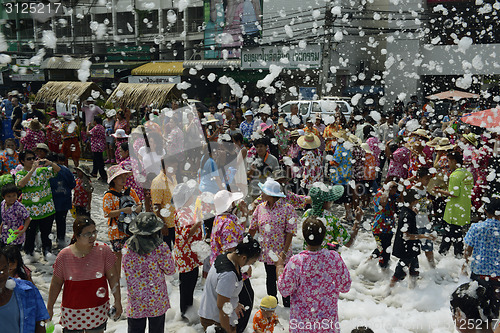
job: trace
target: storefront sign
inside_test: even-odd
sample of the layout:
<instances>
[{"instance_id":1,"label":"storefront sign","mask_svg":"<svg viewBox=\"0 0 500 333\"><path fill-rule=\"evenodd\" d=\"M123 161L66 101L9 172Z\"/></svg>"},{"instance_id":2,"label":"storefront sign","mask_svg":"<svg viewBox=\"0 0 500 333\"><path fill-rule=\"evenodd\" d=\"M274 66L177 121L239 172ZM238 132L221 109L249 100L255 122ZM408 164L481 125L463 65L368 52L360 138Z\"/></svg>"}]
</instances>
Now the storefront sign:
<instances>
[{"instance_id":1,"label":"storefront sign","mask_svg":"<svg viewBox=\"0 0 500 333\"><path fill-rule=\"evenodd\" d=\"M94 78L114 78L114 69L91 69L91 77Z\"/></svg>"},{"instance_id":2,"label":"storefront sign","mask_svg":"<svg viewBox=\"0 0 500 333\"><path fill-rule=\"evenodd\" d=\"M39 73L19 74L11 74L10 77L12 81L45 81L45 76L43 72Z\"/></svg>"},{"instance_id":3,"label":"storefront sign","mask_svg":"<svg viewBox=\"0 0 500 333\"><path fill-rule=\"evenodd\" d=\"M128 79L128 83L138 83L159 84L164 84L175 83L173 84L181 83L181 77L179 76L129 76Z\"/></svg>"},{"instance_id":4,"label":"storefront sign","mask_svg":"<svg viewBox=\"0 0 500 333\"><path fill-rule=\"evenodd\" d=\"M243 49L241 57L241 69L268 69L271 64L274 64L281 67L295 69L304 66L308 68L320 68L321 64L321 45L310 45L303 49L298 47L290 48L292 47L270 46L260 47L247 50Z\"/></svg>"}]
</instances>

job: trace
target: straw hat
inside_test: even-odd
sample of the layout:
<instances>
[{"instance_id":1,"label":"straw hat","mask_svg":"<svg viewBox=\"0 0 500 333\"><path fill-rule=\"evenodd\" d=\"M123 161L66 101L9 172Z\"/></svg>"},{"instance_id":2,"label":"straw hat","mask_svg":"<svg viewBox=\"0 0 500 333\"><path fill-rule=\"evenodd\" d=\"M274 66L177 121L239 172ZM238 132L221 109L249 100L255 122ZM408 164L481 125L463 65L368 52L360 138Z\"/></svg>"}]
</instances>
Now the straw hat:
<instances>
[{"instance_id":1,"label":"straw hat","mask_svg":"<svg viewBox=\"0 0 500 333\"><path fill-rule=\"evenodd\" d=\"M435 146L435 150L437 151L441 151L450 150L454 148L456 146L452 144L448 138L440 138L440 139L437 146Z\"/></svg>"},{"instance_id":2,"label":"straw hat","mask_svg":"<svg viewBox=\"0 0 500 333\"><path fill-rule=\"evenodd\" d=\"M75 170L78 170L82 172L86 177L91 178L91 174L90 169L86 166L78 166L80 167L75 167Z\"/></svg>"},{"instance_id":3,"label":"straw hat","mask_svg":"<svg viewBox=\"0 0 500 333\"><path fill-rule=\"evenodd\" d=\"M218 121L212 114L208 114L206 117L206 119L205 123L207 123L218 122Z\"/></svg>"},{"instance_id":4,"label":"straw hat","mask_svg":"<svg viewBox=\"0 0 500 333\"><path fill-rule=\"evenodd\" d=\"M439 143L442 138L440 137L436 137L426 143L427 146L432 147L434 148L439 146Z\"/></svg>"},{"instance_id":5,"label":"straw hat","mask_svg":"<svg viewBox=\"0 0 500 333\"><path fill-rule=\"evenodd\" d=\"M469 133L462 136L473 145L476 146L478 145L478 141L476 135L473 133Z\"/></svg>"},{"instance_id":6,"label":"straw hat","mask_svg":"<svg viewBox=\"0 0 500 333\"><path fill-rule=\"evenodd\" d=\"M39 121L35 118L36 119L31 119L29 126L30 129L33 130L37 131L42 129L43 128Z\"/></svg>"},{"instance_id":7,"label":"straw hat","mask_svg":"<svg viewBox=\"0 0 500 333\"><path fill-rule=\"evenodd\" d=\"M277 181L279 181L281 180L285 182L287 182L291 179L288 177L287 176L285 170L284 170L280 168L273 171L273 176L272 178Z\"/></svg>"},{"instance_id":8,"label":"straw hat","mask_svg":"<svg viewBox=\"0 0 500 333\"><path fill-rule=\"evenodd\" d=\"M297 130L293 130L290 134L290 137L300 137L300 135L298 131Z\"/></svg>"},{"instance_id":9,"label":"straw hat","mask_svg":"<svg viewBox=\"0 0 500 333\"><path fill-rule=\"evenodd\" d=\"M47 144L43 143L38 143L35 147L35 149L40 149L44 150L48 152L50 152L50 150Z\"/></svg>"},{"instance_id":10,"label":"straw hat","mask_svg":"<svg viewBox=\"0 0 500 333\"><path fill-rule=\"evenodd\" d=\"M420 129L420 128L410 133L410 135L415 135L429 139L429 136L427 131L423 129Z\"/></svg>"},{"instance_id":11,"label":"straw hat","mask_svg":"<svg viewBox=\"0 0 500 333\"><path fill-rule=\"evenodd\" d=\"M117 129L115 133L111 134L114 138L123 139L123 138L127 138L129 137L126 133L124 129Z\"/></svg>"},{"instance_id":12,"label":"straw hat","mask_svg":"<svg viewBox=\"0 0 500 333\"><path fill-rule=\"evenodd\" d=\"M305 135L300 137L297 141L297 143L301 148L306 149L315 149L319 147L321 143L319 138L315 135L311 133L306 133Z\"/></svg>"},{"instance_id":13,"label":"straw hat","mask_svg":"<svg viewBox=\"0 0 500 333\"><path fill-rule=\"evenodd\" d=\"M114 180L117 177L123 174L129 174L132 172L130 171L125 170L118 165L113 165L115 166L111 166L107 171L107 179L109 185L113 179Z\"/></svg>"},{"instance_id":14,"label":"straw hat","mask_svg":"<svg viewBox=\"0 0 500 333\"><path fill-rule=\"evenodd\" d=\"M161 230L165 226L164 222L159 219L153 212L141 212L130 224L129 230L135 235L139 235L146 236L154 234Z\"/></svg>"},{"instance_id":15,"label":"straw hat","mask_svg":"<svg viewBox=\"0 0 500 333\"><path fill-rule=\"evenodd\" d=\"M285 123L285 119L283 118L279 118L278 121L278 125L283 124Z\"/></svg>"},{"instance_id":16,"label":"straw hat","mask_svg":"<svg viewBox=\"0 0 500 333\"><path fill-rule=\"evenodd\" d=\"M228 210L233 202L242 199L244 196L244 194L240 192L236 192L232 193L226 190L222 190L218 192L217 192L214 197L214 201L215 211L216 215L219 215L223 213Z\"/></svg>"},{"instance_id":17,"label":"straw hat","mask_svg":"<svg viewBox=\"0 0 500 333\"><path fill-rule=\"evenodd\" d=\"M352 143L357 146L358 146L362 144L362 140L358 137L356 135L350 134L349 133L347 140L348 138L348 141Z\"/></svg>"},{"instance_id":18,"label":"straw hat","mask_svg":"<svg viewBox=\"0 0 500 333\"><path fill-rule=\"evenodd\" d=\"M342 129L338 131L332 133L333 136L337 138L341 138L345 140L349 139L348 138L347 132L344 130Z\"/></svg>"},{"instance_id":19,"label":"straw hat","mask_svg":"<svg viewBox=\"0 0 500 333\"><path fill-rule=\"evenodd\" d=\"M363 143L362 142L361 147L366 153L373 154L373 152L372 152L368 143Z\"/></svg>"},{"instance_id":20,"label":"straw hat","mask_svg":"<svg viewBox=\"0 0 500 333\"><path fill-rule=\"evenodd\" d=\"M264 194L274 197L286 197L286 196L281 190L281 186L278 182L271 178L267 178L266 182L264 184L260 183L258 185Z\"/></svg>"}]
</instances>

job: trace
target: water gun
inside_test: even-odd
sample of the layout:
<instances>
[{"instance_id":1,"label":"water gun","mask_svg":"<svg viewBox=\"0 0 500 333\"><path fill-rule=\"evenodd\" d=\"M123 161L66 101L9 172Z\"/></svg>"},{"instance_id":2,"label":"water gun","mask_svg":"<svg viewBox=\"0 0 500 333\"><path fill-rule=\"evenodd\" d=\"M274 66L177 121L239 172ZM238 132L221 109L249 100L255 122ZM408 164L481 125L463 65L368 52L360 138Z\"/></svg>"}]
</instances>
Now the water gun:
<instances>
[{"instance_id":1,"label":"water gun","mask_svg":"<svg viewBox=\"0 0 500 333\"><path fill-rule=\"evenodd\" d=\"M16 240L19 236L19 233L14 233L16 232L12 229L8 229L9 235L6 243L9 244ZM25 226L21 226L15 231L19 231L20 232L24 227Z\"/></svg>"}]
</instances>

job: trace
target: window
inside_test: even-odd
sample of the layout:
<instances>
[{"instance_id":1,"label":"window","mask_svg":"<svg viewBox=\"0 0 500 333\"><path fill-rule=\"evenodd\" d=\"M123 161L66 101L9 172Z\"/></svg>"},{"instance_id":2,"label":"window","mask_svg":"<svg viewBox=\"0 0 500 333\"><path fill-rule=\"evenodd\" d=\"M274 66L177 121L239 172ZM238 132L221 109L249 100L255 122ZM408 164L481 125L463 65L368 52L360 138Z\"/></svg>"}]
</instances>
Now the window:
<instances>
[{"instance_id":1,"label":"window","mask_svg":"<svg viewBox=\"0 0 500 333\"><path fill-rule=\"evenodd\" d=\"M310 103L311 102L301 102L299 106L299 113L304 116L308 114Z\"/></svg>"},{"instance_id":2,"label":"window","mask_svg":"<svg viewBox=\"0 0 500 333\"><path fill-rule=\"evenodd\" d=\"M163 19L163 27L165 32L168 33L175 33L184 31L183 27L182 12L180 15L177 10L178 9L167 9L162 11Z\"/></svg>"},{"instance_id":3,"label":"window","mask_svg":"<svg viewBox=\"0 0 500 333\"><path fill-rule=\"evenodd\" d=\"M65 16L57 19L55 23L56 27L56 36L60 37L64 36L67 37L71 37L71 20L70 16Z\"/></svg>"},{"instance_id":4,"label":"window","mask_svg":"<svg viewBox=\"0 0 500 333\"><path fill-rule=\"evenodd\" d=\"M90 27L91 18L90 15L86 15L82 18L77 18L75 24L74 29L75 37L78 37L91 36L92 34Z\"/></svg>"},{"instance_id":5,"label":"window","mask_svg":"<svg viewBox=\"0 0 500 333\"><path fill-rule=\"evenodd\" d=\"M151 12L143 11L138 11L139 19L139 31L141 35L146 34L157 34L158 32L158 11L149 11Z\"/></svg>"},{"instance_id":6,"label":"window","mask_svg":"<svg viewBox=\"0 0 500 333\"><path fill-rule=\"evenodd\" d=\"M189 20L188 27L188 32L195 32L193 33L201 32L204 20L204 14L203 7L189 7L188 10L188 16Z\"/></svg>"},{"instance_id":7,"label":"window","mask_svg":"<svg viewBox=\"0 0 500 333\"><path fill-rule=\"evenodd\" d=\"M116 22L118 34L121 35L134 35L134 14L131 12L118 12L117 15L117 22Z\"/></svg>"}]
</instances>

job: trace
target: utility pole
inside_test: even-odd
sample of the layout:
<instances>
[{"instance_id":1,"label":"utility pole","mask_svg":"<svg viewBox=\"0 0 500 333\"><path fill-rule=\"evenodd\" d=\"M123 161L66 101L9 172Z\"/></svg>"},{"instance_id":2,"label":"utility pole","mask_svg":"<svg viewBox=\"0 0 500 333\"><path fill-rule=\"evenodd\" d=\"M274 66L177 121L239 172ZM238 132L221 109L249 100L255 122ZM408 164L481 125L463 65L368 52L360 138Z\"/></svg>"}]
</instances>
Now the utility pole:
<instances>
[{"instance_id":1,"label":"utility pole","mask_svg":"<svg viewBox=\"0 0 500 333\"><path fill-rule=\"evenodd\" d=\"M332 13L333 4L333 0L328 0L326 3L325 17L324 34L324 40L322 52L322 69L319 76L319 86L318 93L322 98L326 93L326 83L327 85L329 75L331 54L330 55L332 40L333 33L334 31L333 26L335 19L334 15Z\"/></svg>"}]
</instances>

